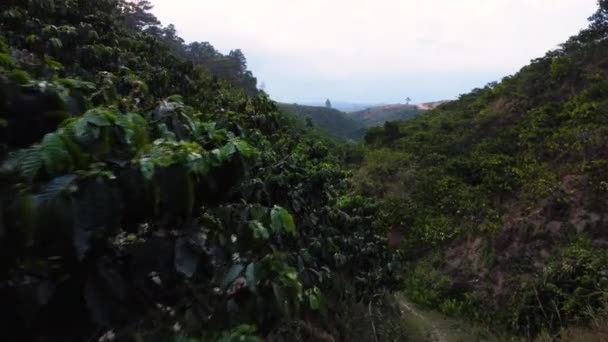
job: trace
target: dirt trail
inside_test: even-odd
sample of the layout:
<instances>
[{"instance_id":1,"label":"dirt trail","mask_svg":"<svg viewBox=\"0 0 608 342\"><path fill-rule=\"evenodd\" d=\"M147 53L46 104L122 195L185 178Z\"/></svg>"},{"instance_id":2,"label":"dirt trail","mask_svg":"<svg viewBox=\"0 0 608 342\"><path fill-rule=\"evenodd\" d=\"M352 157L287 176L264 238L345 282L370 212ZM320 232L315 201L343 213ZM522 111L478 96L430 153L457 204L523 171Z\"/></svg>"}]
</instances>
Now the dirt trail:
<instances>
[{"instance_id":1,"label":"dirt trail","mask_svg":"<svg viewBox=\"0 0 608 342\"><path fill-rule=\"evenodd\" d=\"M403 315L404 314L408 313L414 316L427 326L427 328L430 333L430 339L435 342L447 342L445 335L441 331L434 323L419 312L409 303L404 299L399 299L399 304L402 310Z\"/></svg>"},{"instance_id":2,"label":"dirt trail","mask_svg":"<svg viewBox=\"0 0 608 342\"><path fill-rule=\"evenodd\" d=\"M408 331L408 341L419 342L492 342L501 340L492 336L482 329L474 327L469 324L461 322L455 319L447 317L439 313L420 309L410 302L401 294L397 294L395 298L402 312L405 326Z\"/></svg>"}]
</instances>

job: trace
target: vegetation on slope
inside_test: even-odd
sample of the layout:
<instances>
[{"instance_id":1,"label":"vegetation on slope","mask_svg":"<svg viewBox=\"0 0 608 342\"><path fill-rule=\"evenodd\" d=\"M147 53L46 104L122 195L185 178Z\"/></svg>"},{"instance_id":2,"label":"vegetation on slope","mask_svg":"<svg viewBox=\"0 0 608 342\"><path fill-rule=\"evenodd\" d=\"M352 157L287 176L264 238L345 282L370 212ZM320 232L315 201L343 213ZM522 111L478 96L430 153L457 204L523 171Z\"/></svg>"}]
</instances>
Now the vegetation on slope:
<instances>
[{"instance_id":1,"label":"vegetation on slope","mask_svg":"<svg viewBox=\"0 0 608 342\"><path fill-rule=\"evenodd\" d=\"M366 128L381 126L390 121L403 121L411 119L415 117L422 112L416 105L391 105L385 106L374 107L347 114L357 121L361 122Z\"/></svg>"},{"instance_id":2,"label":"vegetation on slope","mask_svg":"<svg viewBox=\"0 0 608 342\"><path fill-rule=\"evenodd\" d=\"M608 1L602 0L589 28L569 40L560 48L534 61L515 75L473 91L457 100L405 122L385 124L384 128L370 130L365 137L369 150L356 178L362 194L379 197L384 201L384 218L403 233L410 263L406 280L406 289L411 299L423 304L441 308L444 312L486 321L496 327L504 327L526 336L532 336L544 330L557 334L562 326L585 324L605 310L608 299L608 266L606 255L608 216L608 47Z\"/></svg>"},{"instance_id":3,"label":"vegetation on slope","mask_svg":"<svg viewBox=\"0 0 608 342\"><path fill-rule=\"evenodd\" d=\"M361 139L365 133L365 129L363 125L352 118L347 114L335 109L324 107L306 106L294 104L278 104L279 108L286 113L294 115L305 120L306 124L310 127L315 127L329 135L351 140L357 141Z\"/></svg>"},{"instance_id":4,"label":"vegetation on slope","mask_svg":"<svg viewBox=\"0 0 608 342\"><path fill-rule=\"evenodd\" d=\"M347 173L340 169L336 156L320 141L314 140L292 126L265 95L250 87L252 78L242 58L214 55L228 70L218 71L206 54L183 44L172 27L160 27L145 1L102 0L94 1L11 0L0 3L0 159L0 300L5 340L67 341L113 340L244 341L344 338L344 301L371 300L372 295L395 283L394 270L398 268L398 257L386 250L385 227L377 221L377 204L362 197L352 196Z\"/></svg>"},{"instance_id":5,"label":"vegetation on slope","mask_svg":"<svg viewBox=\"0 0 608 342\"><path fill-rule=\"evenodd\" d=\"M381 126L390 121L402 121L411 119L423 111L412 105L395 105L374 107L351 113L345 113L338 110L327 107L308 106L295 104L278 104L279 108L286 113L302 118L307 126L316 128L328 135L348 140L359 141L365 136L366 129Z\"/></svg>"}]
</instances>

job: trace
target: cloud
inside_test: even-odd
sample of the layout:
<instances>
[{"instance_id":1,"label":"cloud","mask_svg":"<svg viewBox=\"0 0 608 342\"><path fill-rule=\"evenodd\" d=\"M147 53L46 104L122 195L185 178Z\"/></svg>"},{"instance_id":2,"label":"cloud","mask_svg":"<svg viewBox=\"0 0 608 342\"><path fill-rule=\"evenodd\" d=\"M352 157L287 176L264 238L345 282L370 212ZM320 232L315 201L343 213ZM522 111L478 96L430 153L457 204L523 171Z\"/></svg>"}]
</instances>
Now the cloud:
<instances>
[{"instance_id":1,"label":"cloud","mask_svg":"<svg viewBox=\"0 0 608 342\"><path fill-rule=\"evenodd\" d=\"M586 26L586 18L596 10L596 0L318 0L225 0L219 1L197 0L151 0L156 5L154 12L165 24L174 23L186 41L202 40L209 41L223 52L237 47L243 49L254 73L267 84L272 95L286 97L288 87L299 79L314 84L328 96L331 89L325 82L330 82L336 87L354 80L369 80L361 88L369 89L374 79L394 79L385 85L395 84L396 78L412 74L433 74L433 79L441 79L436 75L466 72L476 75L513 73L533 58L541 56ZM304 96L315 95L314 89L306 89ZM467 89L453 89L454 95Z\"/></svg>"}]
</instances>

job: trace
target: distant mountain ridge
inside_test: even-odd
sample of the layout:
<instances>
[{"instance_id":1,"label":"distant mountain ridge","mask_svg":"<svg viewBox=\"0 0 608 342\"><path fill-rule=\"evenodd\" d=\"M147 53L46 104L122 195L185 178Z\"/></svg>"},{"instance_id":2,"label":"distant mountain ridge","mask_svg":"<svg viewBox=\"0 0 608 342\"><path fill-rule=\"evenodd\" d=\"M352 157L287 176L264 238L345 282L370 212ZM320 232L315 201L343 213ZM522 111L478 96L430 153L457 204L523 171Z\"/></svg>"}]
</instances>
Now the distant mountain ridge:
<instances>
[{"instance_id":1,"label":"distant mountain ridge","mask_svg":"<svg viewBox=\"0 0 608 342\"><path fill-rule=\"evenodd\" d=\"M336 109L342 112L350 113L363 110L369 108L381 106L386 105L385 103L361 103L342 101L331 101L332 105L332 108ZM324 102L314 101L306 101L308 102L303 102L293 103L295 104L303 106L320 107L324 107Z\"/></svg>"},{"instance_id":2,"label":"distant mountain ridge","mask_svg":"<svg viewBox=\"0 0 608 342\"><path fill-rule=\"evenodd\" d=\"M348 115L368 128L383 125L388 121L402 121L412 119L424 110L417 105L403 104L393 104L391 105L387 105L369 108L348 114Z\"/></svg>"},{"instance_id":3,"label":"distant mountain ridge","mask_svg":"<svg viewBox=\"0 0 608 342\"><path fill-rule=\"evenodd\" d=\"M452 102L451 100L442 100L440 101L430 102L418 104L416 105L418 109L423 110L431 110L435 109L440 106L447 103Z\"/></svg>"},{"instance_id":4,"label":"distant mountain ridge","mask_svg":"<svg viewBox=\"0 0 608 342\"><path fill-rule=\"evenodd\" d=\"M360 140L365 133L365 126L360 122L351 117L347 114L336 109L319 106L308 106L304 105L277 103L278 107L284 112L306 120L310 118L310 123L321 130L330 135L349 140Z\"/></svg>"},{"instance_id":5,"label":"distant mountain ridge","mask_svg":"<svg viewBox=\"0 0 608 342\"><path fill-rule=\"evenodd\" d=\"M382 126L388 121L404 121L412 119L424 111L433 109L450 101L439 101L420 104L396 104L372 106L353 112L345 112L335 108L329 108L322 105L309 105L278 103L279 108L283 111L305 120L310 117L311 124L328 134L341 138L353 140L360 140L363 136L368 128Z\"/></svg>"}]
</instances>

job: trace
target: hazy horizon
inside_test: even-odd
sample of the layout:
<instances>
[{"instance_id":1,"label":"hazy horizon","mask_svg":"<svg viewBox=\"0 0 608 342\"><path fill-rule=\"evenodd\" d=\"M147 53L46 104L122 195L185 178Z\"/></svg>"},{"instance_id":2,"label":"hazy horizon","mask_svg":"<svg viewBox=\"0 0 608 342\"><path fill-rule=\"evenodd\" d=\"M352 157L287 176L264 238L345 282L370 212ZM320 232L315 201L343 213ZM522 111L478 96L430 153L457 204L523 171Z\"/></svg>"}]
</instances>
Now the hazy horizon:
<instances>
[{"instance_id":1,"label":"hazy horizon","mask_svg":"<svg viewBox=\"0 0 608 342\"><path fill-rule=\"evenodd\" d=\"M465 0L457 2L446 0L415 1L411 0L332 0L285 1L271 0L250 1L240 0L226 0L219 2L199 0L156 0L150 0L155 6L154 12L165 25L173 23L185 41L208 41L224 53L234 49L242 49L248 59L248 66L273 99L288 103L319 102L329 98L333 101L356 103L400 103L408 96L416 103L449 99L514 73L534 59L555 48L587 25L587 19L596 9L596 0Z\"/></svg>"}]
</instances>

